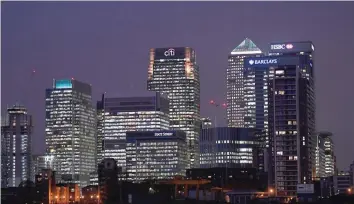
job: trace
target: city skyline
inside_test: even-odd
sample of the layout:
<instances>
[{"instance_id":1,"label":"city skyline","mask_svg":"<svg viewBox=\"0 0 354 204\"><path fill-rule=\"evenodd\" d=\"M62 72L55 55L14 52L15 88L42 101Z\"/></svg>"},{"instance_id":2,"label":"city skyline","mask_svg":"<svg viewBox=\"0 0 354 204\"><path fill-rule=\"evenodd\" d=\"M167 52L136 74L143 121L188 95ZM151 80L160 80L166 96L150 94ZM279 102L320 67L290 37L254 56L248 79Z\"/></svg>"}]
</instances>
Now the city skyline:
<instances>
[{"instance_id":1,"label":"city skyline","mask_svg":"<svg viewBox=\"0 0 354 204\"><path fill-rule=\"evenodd\" d=\"M137 97L146 90L146 78L149 49L156 47L173 47L188 46L194 48L197 54L197 62L200 67L201 95L201 116L213 118L216 113L219 126L226 126L226 113L212 107L207 103L212 99L221 103L226 102L226 79L227 55L248 36L263 51L268 51L269 43L283 41L301 41L310 40L316 45L316 79L317 131L325 130L333 132L333 136L339 169L347 167L353 159L350 155L354 155L354 150L350 147L354 145L353 132L350 126L354 113L350 105L354 103L354 98L350 98L350 87L354 86L351 79L350 58L354 52L354 27L341 27L339 22L332 21L333 17L342 22L354 18L354 14L350 12L354 5L353 3L331 3L327 2L309 3L229 2L179 3L175 2L153 3L129 3L125 2L97 3L34 3L6 2L2 5L3 18L2 73L2 110L4 114L7 105L13 105L18 101L24 104L34 119L34 154L43 153L45 148L44 141L45 108L44 104L45 88L49 87L53 78L74 78L93 85L93 104L99 100L101 94L105 92L120 98L133 91ZM162 14L169 14L172 24L163 24L165 20L160 18ZM263 18L261 23L250 19L254 13ZM218 17L214 20L208 14L214 7ZM286 21L280 18L283 12L293 17ZM197 17L190 18L196 8L202 8ZM190 36L183 31L185 26L190 27ZM302 8L302 16L297 16L295 11ZM139 18L134 17L134 12L139 12ZM80 4L80 15L74 16L78 10ZM312 22L307 20L313 13ZM126 28L120 33L122 25ZM12 87L9 92L5 87ZM190 19L186 25L183 21ZM252 15L244 11L252 11ZM192 24L199 25L195 29ZM16 13L17 8L22 14ZM155 11L159 14L150 15ZM59 14L65 12L65 17ZM286 8L300 8L292 10ZM150 11L144 14L145 9Z\"/></svg>"}]
</instances>

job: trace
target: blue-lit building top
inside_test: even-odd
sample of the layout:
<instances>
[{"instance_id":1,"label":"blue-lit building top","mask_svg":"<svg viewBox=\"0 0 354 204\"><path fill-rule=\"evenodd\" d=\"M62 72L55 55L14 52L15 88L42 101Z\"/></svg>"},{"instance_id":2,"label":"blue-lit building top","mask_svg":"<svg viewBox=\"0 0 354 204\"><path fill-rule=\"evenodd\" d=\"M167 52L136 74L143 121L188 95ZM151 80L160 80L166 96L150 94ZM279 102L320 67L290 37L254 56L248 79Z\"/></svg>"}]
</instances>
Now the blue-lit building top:
<instances>
[{"instance_id":1,"label":"blue-lit building top","mask_svg":"<svg viewBox=\"0 0 354 204\"><path fill-rule=\"evenodd\" d=\"M60 80L54 80L53 85L54 88L59 89L71 89L73 87L72 82L70 79L62 79Z\"/></svg>"},{"instance_id":2,"label":"blue-lit building top","mask_svg":"<svg viewBox=\"0 0 354 204\"><path fill-rule=\"evenodd\" d=\"M182 131L169 131L145 131L127 132L126 156L126 160L128 179L137 182L153 179L157 180L166 179L172 179L175 175L185 176L188 163L186 133Z\"/></svg>"},{"instance_id":3,"label":"blue-lit building top","mask_svg":"<svg viewBox=\"0 0 354 204\"><path fill-rule=\"evenodd\" d=\"M257 157L259 149L259 145L258 138L261 131L255 129L247 128L218 127L217 127L213 128L203 129L200 139L200 152L201 157L200 168L228 167L230 168L247 167L254 167L258 168L258 159Z\"/></svg>"}]
</instances>

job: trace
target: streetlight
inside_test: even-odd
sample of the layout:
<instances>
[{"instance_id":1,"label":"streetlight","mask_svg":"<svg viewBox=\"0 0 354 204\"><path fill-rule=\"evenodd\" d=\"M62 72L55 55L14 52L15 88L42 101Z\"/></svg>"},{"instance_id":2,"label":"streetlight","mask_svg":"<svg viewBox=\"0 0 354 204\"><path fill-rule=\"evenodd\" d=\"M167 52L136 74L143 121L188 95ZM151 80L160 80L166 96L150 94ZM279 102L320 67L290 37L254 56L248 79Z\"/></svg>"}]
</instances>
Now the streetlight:
<instances>
[{"instance_id":1,"label":"streetlight","mask_svg":"<svg viewBox=\"0 0 354 204\"><path fill-rule=\"evenodd\" d=\"M349 195L350 193L351 195L352 190L353 189L349 188L347 190Z\"/></svg>"}]
</instances>

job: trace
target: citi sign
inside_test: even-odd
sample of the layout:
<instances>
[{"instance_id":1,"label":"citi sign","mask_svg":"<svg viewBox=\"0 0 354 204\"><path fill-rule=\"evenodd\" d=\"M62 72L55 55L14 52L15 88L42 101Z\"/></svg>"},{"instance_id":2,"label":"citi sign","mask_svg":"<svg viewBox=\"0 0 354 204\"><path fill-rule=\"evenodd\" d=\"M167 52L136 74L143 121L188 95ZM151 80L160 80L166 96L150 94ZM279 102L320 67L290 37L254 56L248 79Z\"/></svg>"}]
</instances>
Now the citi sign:
<instances>
[{"instance_id":1,"label":"citi sign","mask_svg":"<svg viewBox=\"0 0 354 204\"><path fill-rule=\"evenodd\" d=\"M273 50L277 50L292 49L293 47L293 45L291 44L274 44L276 45L271 45L271 49Z\"/></svg>"},{"instance_id":2,"label":"citi sign","mask_svg":"<svg viewBox=\"0 0 354 204\"><path fill-rule=\"evenodd\" d=\"M270 59L252 60L253 59L249 60L249 64L252 65L262 65L273 64L277 64L277 59Z\"/></svg>"},{"instance_id":3,"label":"citi sign","mask_svg":"<svg viewBox=\"0 0 354 204\"><path fill-rule=\"evenodd\" d=\"M164 54L166 57L170 56L174 56L175 54L175 50L172 48L168 49L168 50L164 52Z\"/></svg>"}]
</instances>

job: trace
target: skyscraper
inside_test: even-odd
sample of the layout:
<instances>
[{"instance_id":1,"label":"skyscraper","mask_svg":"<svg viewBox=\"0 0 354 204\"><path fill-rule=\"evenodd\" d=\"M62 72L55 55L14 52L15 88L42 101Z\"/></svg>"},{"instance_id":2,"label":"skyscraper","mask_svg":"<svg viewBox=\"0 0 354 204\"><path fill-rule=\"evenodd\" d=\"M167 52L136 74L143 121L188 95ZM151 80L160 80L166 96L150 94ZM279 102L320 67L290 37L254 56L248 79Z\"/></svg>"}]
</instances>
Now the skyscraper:
<instances>
[{"instance_id":1,"label":"skyscraper","mask_svg":"<svg viewBox=\"0 0 354 204\"><path fill-rule=\"evenodd\" d=\"M92 95L91 85L72 79L63 79L61 80L53 80L53 88L46 89L46 143L48 156L53 156L56 161L54 167L59 177L61 182L74 182L84 186L89 185L89 174L95 170L96 138L95 140L96 122L96 116L95 111L92 105Z\"/></svg>"},{"instance_id":2,"label":"skyscraper","mask_svg":"<svg viewBox=\"0 0 354 204\"><path fill-rule=\"evenodd\" d=\"M272 43L270 49L270 56L263 59L249 59L248 64L263 64L269 66L268 97L268 106L269 136L273 151L273 179L277 196L292 196L296 195L297 184L311 183L315 169L315 145L316 141L315 124L314 64L313 59L314 45L310 42L290 42L288 43Z\"/></svg>"},{"instance_id":3,"label":"skyscraper","mask_svg":"<svg viewBox=\"0 0 354 204\"><path fill-rule=\"evenodd\" d=\"M98 151L99 155L102 155L102 159L108 158L112 158L116 160L118 166L122 168L125 172L126 162L126 131L151 131L168 130L170 126L169 113L169 103L167 98L163 95L159 93L153 93L149 92L148 96L134 97L124 97L116 98L103 96L101 101L99 101L97 107L99 129L98 134Z\"/></svg>"},{"instance_id":4,"label":"skyscraper","mask_svg":"<svg viewBox=\"0 0 354 204\"><path fill-rule=\"evenodd\" d=\"M172 179L176 176L186 176L186 168L188 163L187 156L186 133L183 131L142 131L134 132L127 132L127 171L129 180L137 182L141 182L145 180L157 180Z\"/></svg>"},{"instance_id":5,"label":"skyscraper","mask_svg":"<svg viewBox=\"0 0 354 204\"><path fill-rule=\"evenodd\" d=\"M200 93L199 68L196 62L196 55L193 49L188 47L179 47L175 48L160 48L150 49L150 56L149 60L147 90L160 92L168 94L168 98L170 101L170 123L172 129L185 131L187 135L189 158L190 164L188 167L199 167L199 146L200 124Z\"/></svg>"},{"instance_id":6,"label":"skyscraper","mask_svg":"<svg viewBox=\"0 0 354 204\"><path fill-rule=\"evenodd\" d=\"M27 180L31 180L32 172L32 152L31 143L33 131L32 116L27 113L27 109L23 106L17 104L12 107L7 109L8 116L4 122L1 127L1 145L2 143L1 152L1 187L16 187L22 182Z\"/></svg>"},{"instance_id":7,"label":"skyscraper","mask_svg":"<svg viewBox=\"0 0 354 204\"><path fill-rule=\"evenodd\" d=\"M245 107L246 103L245 98L244 70L244 57L253 57L262 56L262 51L249 39L247 38L240 44L230 53L228 57L227 80L227 119L229 127L248 127L245 124Z\"/></svg>"},{"instance_id":8,"label":"skyscraper","mask_svg":"<svg viewBox=\"0 0 354 204\"><path fill-rule=\"evenodd\" d=\"M332 176L336 174L336 160L334 152L334 143L332 139L332 133L328 133L322 136L324 136L324 140L325 156L325 176L327 177Z\"/></svg>"}]
</instances>

